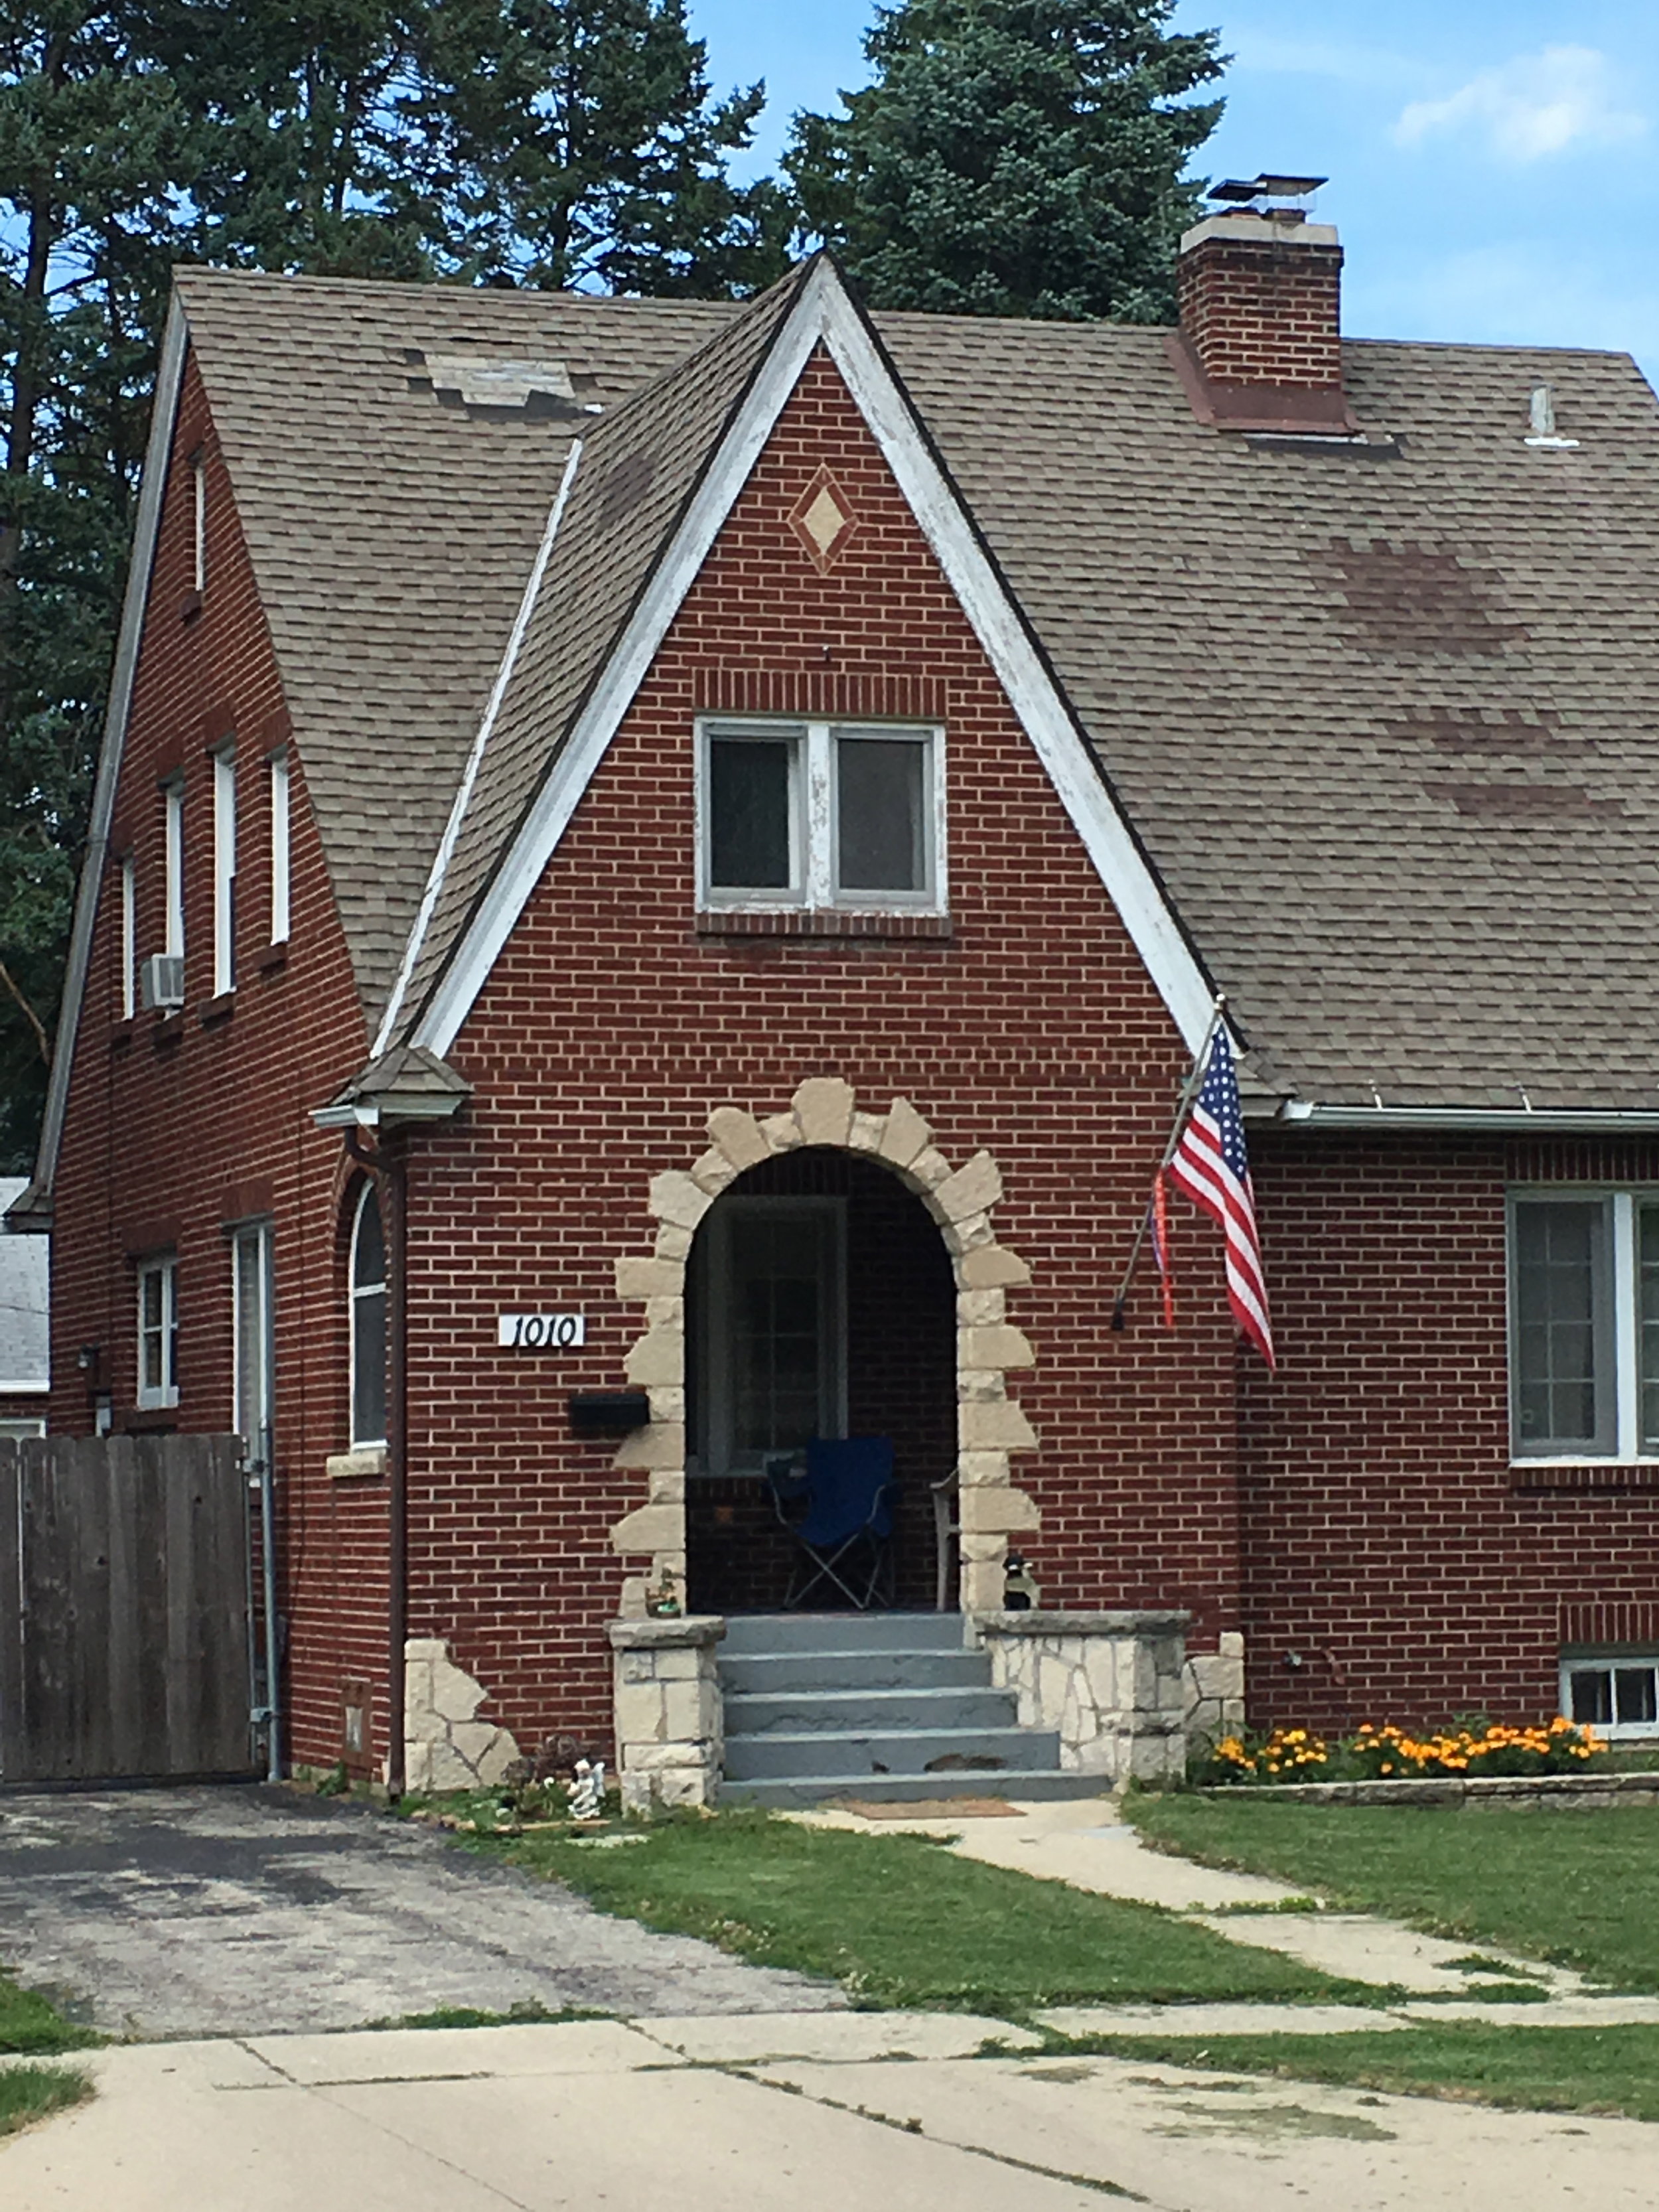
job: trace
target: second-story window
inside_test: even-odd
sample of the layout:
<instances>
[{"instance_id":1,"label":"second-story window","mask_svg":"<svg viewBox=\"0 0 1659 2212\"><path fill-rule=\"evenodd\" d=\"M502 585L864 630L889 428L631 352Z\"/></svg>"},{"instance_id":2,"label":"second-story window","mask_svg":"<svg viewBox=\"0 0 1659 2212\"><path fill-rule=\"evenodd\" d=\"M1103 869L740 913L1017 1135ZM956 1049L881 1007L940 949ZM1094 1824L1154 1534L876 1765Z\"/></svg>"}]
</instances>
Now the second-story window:
<instances>
[{"instance_id":1,"label":"second-story window","mask_svg":"<svg viewBox=\"0 0 1659 2212\"><path fill-rule=\"evenodd\" d=\"M165 787L164 872L165 879L164 951L170 956L182 957L185 951L184 829L185 793L182 780L173 780Z\"/></svg>"},{"instance_id":2,"label":"second-story window","mask_svg":"<svg viewBox=\"0 0 1659 2212\"><path fill-rule=\"evenodd\" d=\"M269 763L270 905L270 938L272 944L285 943L290 933L290 872L289 852L290 803L289 757L286 750L271 754Z\"/></svg>"},{"instance_id":3,"label":"second-story window","mask_svg":"<svg viewBox=\"0 0 1659 2212\"><path fill-rule=\"evenodd\" d=\"M214 996L234 991L235 982L236 782L234 753L227 748L214 755Z\"/></svg>"},{"instance_id":4,"label":"second-story window","mask_svg":"<svg viewBox=\"0 0 1659 2212\"><path fill-rule=\"evenodd\" d=\"M207 492L205 456L199 451L191 458L193 589L198 595L204 593L207 577Z\"/></svg>"},{"instance_id":5,"label":"second-story window","mask_svg":"<svg viewBox=\"0 0 1659 2212\"><path fill-rule=\"evenodd\" d=\"M118 1000L121 1019L131 1020L136 1013L137 980L136 860L132 854L123 855L119 866L120 886L119 947L120 969Z\"/></svg>"},{"instance_id":6,"label":"second-story window","mask_svg":"<svg viewBox=\"0 0 1659 2212\"><path fill-rule=\"evenodd\" d=\"M698 750L699 903L709 907L943 912L945 903L940 732L934 728L898 725L848 726L811 721L798 724L710 720L701 728Z\"/></svg>"}]
</instances>

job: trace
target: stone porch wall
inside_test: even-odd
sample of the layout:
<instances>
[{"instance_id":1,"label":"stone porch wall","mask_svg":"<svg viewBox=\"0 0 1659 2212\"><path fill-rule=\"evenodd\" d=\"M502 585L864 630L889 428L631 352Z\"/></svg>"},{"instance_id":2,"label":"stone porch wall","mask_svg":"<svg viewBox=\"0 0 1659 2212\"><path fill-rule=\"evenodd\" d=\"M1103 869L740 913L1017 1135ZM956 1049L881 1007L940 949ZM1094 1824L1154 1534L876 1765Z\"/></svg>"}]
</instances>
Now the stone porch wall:
<instances>
[{"instance_id":1,"label":"stone porch wall","mask_svg":"<svg viewBox=\"0 0 1659 2212\"><path fill-rule=\"evenodd\" d=\"M624 1618L610 1623L607 1632L612 1649L618 1780L624 1809L641 1812L669 1806L706 1806L716 1802L724 1758L723 1698L716 1671L716 1647L726 1632L726 1620L711 1614L674 1618Z\"/></svg>"},{"instance_id":2,"label":"stone porch wall","mask_svg":"<svg viewBox=\"0 0 1659 2212\"><path fill-rule=\"evenodd\" d=\"M1058 1729L1061 1766L1103 1776L1112 1782L1178 1780L1186 1770L1188 1691L1184 1634L1191 1616L1185 1612L1136 1610L1094 1613L1000 1612L981 1616L975 1625L990 1657L994 1683L1017 1692L1019 1725Z\"/></svg>"}]
</instances>

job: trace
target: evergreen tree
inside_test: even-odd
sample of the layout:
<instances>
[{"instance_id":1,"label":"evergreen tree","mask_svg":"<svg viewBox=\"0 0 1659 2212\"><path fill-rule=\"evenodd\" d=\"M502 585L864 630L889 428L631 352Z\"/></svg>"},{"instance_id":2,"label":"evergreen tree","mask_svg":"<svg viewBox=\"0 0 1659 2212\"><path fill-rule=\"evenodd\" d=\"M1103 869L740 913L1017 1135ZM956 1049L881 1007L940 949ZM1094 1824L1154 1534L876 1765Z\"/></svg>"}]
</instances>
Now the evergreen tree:
<instances>
[{"instance_id":1,"label":"evergreen tree","mask_svg":"<svg viewBox=\"0 0 1659 2212\"><path fill-rule=\"evenodd\" d=\"M786 162L811 231L835 248L874 306L964 313L1147 321L1172 318L1174 250L1181 230L1194 219L1200 186L1182 179L1188 160L1217 127L1223 103L1188 99L1222 73L1217 33L1171 33L1171 0L899 0L878 9L865 49L878 74L870 87L843 94L841 115L799 115Z\"/></svg>"}]
</instances>

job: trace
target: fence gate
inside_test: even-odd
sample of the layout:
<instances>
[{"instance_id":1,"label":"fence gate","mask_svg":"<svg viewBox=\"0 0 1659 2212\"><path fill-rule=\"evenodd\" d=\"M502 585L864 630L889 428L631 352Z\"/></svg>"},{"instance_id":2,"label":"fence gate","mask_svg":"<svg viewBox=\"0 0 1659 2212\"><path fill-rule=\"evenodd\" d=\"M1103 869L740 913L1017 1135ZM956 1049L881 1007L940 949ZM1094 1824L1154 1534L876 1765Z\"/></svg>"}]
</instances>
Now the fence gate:
<instances>
[{"instance_id":1,"label":"fence gate","mask_svg":"<svg viewBox=\"0 0 1659 2212\"><path fill-rule=\"evenodd\" d=\"M0 1439L0 1783L244 1774L251 1771L248 1491L237 1439L229 1437L166 1436L149 1437Z\"/></svg>"}]
</instances>

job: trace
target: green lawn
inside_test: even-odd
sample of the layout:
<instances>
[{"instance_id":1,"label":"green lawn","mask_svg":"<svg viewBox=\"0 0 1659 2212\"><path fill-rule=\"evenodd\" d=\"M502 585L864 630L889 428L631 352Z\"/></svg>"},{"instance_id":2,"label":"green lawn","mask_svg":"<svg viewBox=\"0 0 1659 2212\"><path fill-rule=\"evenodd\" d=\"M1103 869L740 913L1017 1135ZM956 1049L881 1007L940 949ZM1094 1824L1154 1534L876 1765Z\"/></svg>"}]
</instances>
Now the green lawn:
<instances>
[{"instance_id":1,"label":"green lawn","mask_svg":"<svg viewBox=\"0 0 1659 2212\"><path fill-rule=\"evenodd\" d=\"M94 2034L64 2019L44 1996L21 1989L0 1971L0 2054L46 2054L84 2047L100 2039ZM87 2076L71 2068L32 2064L0 2068L0 2136L30 2121L74 2104L90 2093Z\"/></svg>"},{"instance_id":2,"label":"green lawn","mask_svg":"<svg viewBox=\"0 0 1659 2212\"><path fill-rule=\"evenodd\" d=\"M1428 2094L1534 2111L1613 2114L1650 2122L1659 2120L1659 2029L1652 2027L1556 2028L1448 2023L1442 2027L1326 2035L1073 2038L1065 2048L1158 2063L1343 2085L1407 2094Z\"/></svg>"},{"instance_id":3,"label":"green lawn","mask_svg":"<svg viewBox=\"0 0 1659 2212\"><path fill-rule=\"evenodd\" d=\"M746 1959L835 1979L869 2006L969 2008L1016 2018L1034 2007L1066 2001L1236 1998L1378 2001L1382 1992L1341 1984L1273 1953L1234 1945L1169 1912L1095 1896L953 1856L925 1838L812 1829L749 1811L670 1820L617 1846L561 1832L471 1838L469 1847L569 1883L603 1910L708 1940Z\"/></svg>"},{"instance_id":4,"label":"green lawn","mask_svg":"<svg viewBox=\"0 0 1659 2212\"><path fill-rule=\"evenodd\" d=\"M1659 1991L1659 1807L1632 1805L1595 1809L1488 1804L1447 1808L1324 1806L1276 1801L1269 1790L1224 1797L1177 1794L1132 1796L1125 1808L1146 1838L1205 1863L1269 1875L1344 1906L1374 1911L1422 1928L1569 1966L1609 1986L1626 1990Z\"/></svg>"}]
</instances>

